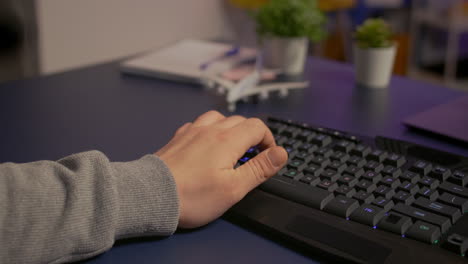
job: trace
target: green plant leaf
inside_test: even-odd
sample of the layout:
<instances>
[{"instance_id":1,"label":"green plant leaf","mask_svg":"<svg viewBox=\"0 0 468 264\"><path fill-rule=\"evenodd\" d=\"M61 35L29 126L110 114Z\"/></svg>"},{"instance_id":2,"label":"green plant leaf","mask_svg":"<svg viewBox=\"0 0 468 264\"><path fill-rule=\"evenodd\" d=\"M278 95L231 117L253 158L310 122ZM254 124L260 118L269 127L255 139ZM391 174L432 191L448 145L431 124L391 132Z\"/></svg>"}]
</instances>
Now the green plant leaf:
<instances>
[{"instance_id":1,"label":"green plant leaf","mask_svg":"<svg viewBox=\"0 0 468 264\"><path fill-rule=\"evenodd\" d=\"M325 35L324 25L326 21L325 15L318 9L316 0L270 0L258 10L254 17L257 24L257 32L261 35L271 35L281 37L308 37L311 41L316 42L322 40Z\"/></svg>"},{"instance_id":2,"label":"green plant leaf","mask_svg":"<svg viewBox=\"0 0 468 264\"><path fill-rule=\"evenodd\" d=\"M357 28L354 35L357 45L361 48L380 48L389 47L394 44L391 39L393 34L391 29L389 25L383 19L377 18L371 18L364 21L364 23Z\"/></svg>"}]
</instances>

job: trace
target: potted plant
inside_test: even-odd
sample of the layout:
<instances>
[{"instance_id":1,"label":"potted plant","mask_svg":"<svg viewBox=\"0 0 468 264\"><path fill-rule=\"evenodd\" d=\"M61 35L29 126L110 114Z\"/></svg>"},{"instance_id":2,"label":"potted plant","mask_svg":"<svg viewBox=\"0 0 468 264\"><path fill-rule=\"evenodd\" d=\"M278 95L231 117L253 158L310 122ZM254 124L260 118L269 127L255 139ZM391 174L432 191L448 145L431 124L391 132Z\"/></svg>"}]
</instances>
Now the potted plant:
<instances>
[{"instance_id":1,"label":"potted plant","mask_svg":"<svg viewBox=\"0 0 468 264\"><path fill-rule=\"evenodd\" d=\"M392 35L392 31L390 27L383 19L376 18L372 18L366 20L363 24L358 27L355 33L354 55L356 75L356 82L361 85L374 88L384 88L388 86L392 72L396 51L396 43L391 39Z\"/></svg>"},{"instance_id":2,"label":"potted plant","mask_svg":"<svg viewBox=\"0 0 468 264\"><path fill-rule=\"evenodd\" d=\"M286 74L293 75L302 74L306 58L309 40L313 42L318 42L325 36L324 25L326 19L323 13L319 9L315 0L269 0L254 13L254 16L263 51L264 62L267 67L277 68Z\"/></svg>"}]
</instances>

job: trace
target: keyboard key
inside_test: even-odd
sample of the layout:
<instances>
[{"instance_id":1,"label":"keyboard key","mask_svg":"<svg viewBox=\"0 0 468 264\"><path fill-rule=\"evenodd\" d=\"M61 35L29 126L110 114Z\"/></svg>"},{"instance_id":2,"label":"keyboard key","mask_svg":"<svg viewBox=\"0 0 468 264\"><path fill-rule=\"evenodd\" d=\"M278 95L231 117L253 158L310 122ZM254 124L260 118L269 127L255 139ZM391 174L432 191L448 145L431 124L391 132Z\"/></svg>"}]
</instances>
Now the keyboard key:
<instances>
[{"instance_id":1,"label":"keyboard key","mask_svg":"<svg viewBox=\"0 0 468 264\"><path fill-rule=\"evenodd\" d=\"M267 125L273 134L278 134L282 132L287 126L281 123L273 122L268 122Z\"/></svg>"},{"instance_id":2,"label":"keyboard key","mask_svg":"<svg viewBox=\"0 0 468 264\"><path fill-rule=\"evenodd\" d=\"M331 161L332 160L338 161L342 163L348 160L349 159L349 155L348 154L344 152L337 151L333 153L330 157Z\"/></svg>"},{"instance_id":3,"label":"keyboard key","mask_svg":"<svg viewBox=\"0 0 468 264\"><path fill-rule=\"evenodd\" d=\"M320 174L320 178L325 179L327 179L333 182L337 181L341 176L340 174L335 171L330 169L327 169Z\"/></svg>"},{"instance_id":4,"label":"keyboard key","mask_svg":"<svg viewBox=\"0 0 468 264\"><path fill-rule=\"evenodd\" d=\"M446 180L448 181L461 186L466 186L468 183L468 176L464 173L460 171L456 171Z\"/></svg>"},{"instance_id":5,"label":"keyboard key","mask_svg":"<svg viewBox=\"0 0 468 264\"><path fill-rule=\"evenodd\" d=\"M391 199L387 199L383 197L379 196L372 202L372 204L377 206L381 208L386 211L390 210L394 205L394 203Z\"/></svg>"},{"instance_id":6,"label":"keyboard key","mask_svg":"<svg viewBox=\"0 0 468 264\"><path fill-rule=\"evenodd\" d=\"M288 140L288 138L280 135L275 135L274 138L277 145L281 145Z\"/></svg>"},{"instance_id":7,"label":"keyboard key","mask_svg":"<svg viewBox=\"0 0 468 264\"><path fill-rule=\"evenodd\" d=\"M346 164L335 160L333 161L327 165L327 169L330 169L336 171L338 173L342 173L345 169L347 167Z\"/></svg>"},{"instance_id":8,"label":"keyboard key","mask_svg":"<svg viewBox=\"0 0 468 264\"><path fill-rule=\"evenodd\" d=\"M351 187L355 186L358 182L358 179L353 176L347 175L343 175L342 177L338 179L338 183Z\"/></svg>"},{"instance_id":9,"label":"keyboard key","mask_svg":"<svg viewBox=\"0 0 468 264\"><path fill-rule=\"evenodd\" d=\"M398 178L394 178L390 176L387 176L383 178L380 183L389 187L393 189L394 189L400 185L401 184Z\"/></svg>"},{"instance_id":10,"label":"keyboard key","mask_svg":"<svg viewBox=\"0 0 468 264\"><path fill-rule=\"evenodd\" d=\"M287 170L283 171L283 173L281 173L282 176L293 179L295 180L300 178L301 176L302 178L302 173L298 172L299 171L292 169Z\"/></svg>"},{"instance_id":11,"label":"keyboard key","mask_svg":"<svg viewBox=\"0 0 468 264\"><path fill-rule=\"evenodd\" d=\"M422 187L418 193L416 194L416 198L423 197L424 197L432 201L434 201L439 196L438 191L433 189L429 189L428 187Z\"/></svg>"},{"instance_id":12,"label":"keyboard key","mask_svg":"<svg viewBox=\"0 0 468 264\"><path fill-rule=\"evenodd\" d=\"M325 134L329 131L325 128L321 127L313 127L315 128L310 128L313 130L317 132L318 133Z\"/></svg>"},{"instance_id":13,"label":"keyboard key","mask_svg":"<svg viewBox=\"0 0 468 264\"><path fill-rule=\"evenodd\" d=\"M365 180L360 180L355 186L356 189L365 191L366 192L371 192L377 188L375 184L369 181Z\"/></svg>"},{"instance_id":14,"label":"keyboard key","mask_svg":"<svg viewBox=\"0 0 468 264\"><path fill-rule=\"evenodd\" d=\"M381 173L384 175L390 176L394 178L399 177L401 174L401 170L399 168L388 165L382 169Z\"/></svg>"},{"instance_id":15,"label":"keyboard key","mask_svg":"<svg viewBox=\"0 0 468 264\"><path fill-rule=\"evenodd\" d=\"M382 175L373 171L368 171L363 174L362 178L372 182L375 183L379 182L382 178Z\"/></svg>"},{"instance_id":16,"label":"keyboard key","mask_svg":"<svg viewBox=\"0 0 468 264\"><path fill-rule=\"evenodd\" d=\"M439 181L433 178L426 176L424 176L418 183L421 187L425 186L431 189L433 189L435 188L439 185Z\"/></svg>"},{"instance_id":17,"label":"keyboard key","mask_svg":"<svg viewBox=\"0 0 468 264\"><path fill-rule=\"evenodd\" d=\"M443 191L444 192L448 192L452 194L466 198L468 198L468 188L465 188L449 182L444 182L439 186L439 190Z\"/></svg>"},{"instance_id":18,"label":"keyboard key","mask_svg":"<svg viewBox=\"0 0 468 264\"><path fill-rule=\"evenodd\" d=\"M364 191L360 190L361 191L355 192L357 193L353 195L353 198L357 200L362 204L364 203L366 204L370 204L375 198L373 194L372 193L368 193Z\"/></svg>"},{"instance_id":19,"label":"keyboard key","mask_svg":"<svg viewBox=\"0 0 468 264\"><path fill-rule=\"evenodd\" d=\"M419 197L414 203L413 206L418 207L425 210L447 217L451 220L453 224L461 217L461 213L460 212L457 208L439 203L431 201L423 197Z\"/></svg>"},{"instance_id":20,"label":"keyboard key","mask_svg":"<svg viewBox=\"0 0 468 264\"><path fill-rule=\"evenodd\" d=\"M466 252L468 248L468 237L466 236L455 233L448 235L444 240L441 246L444 248L462 256L466 255Z\"/></svg>"},{"instance_id":21,"label":"keyboard key","mask_svg":"<svg viewBox=\"0 0 468 264\"><path fill-rule=\"evenodd\" d=\"M304 168L303 173L307 175L318 176L323 172L323 170L320 166L316 165L309 165L308 167Z\"/></svg>"},{"instance_id":22,"label":"keyboard key","mask_svg":"<svg viewBox=\"0 0 468 264\"><path fill-rule=\"evenodd\" d=\"M398 188L398 190L401 190L410 193L412 195L416 194L419 190L419 189L418 185L407 181L404 181Z\"/></svg>"},{"instance_id":23,"label":"keyboard key","mask_svg":"<svg viewBox=\"0 0 468 264\"><path fill-rule=\"evenodd\" d=\"M317 150L317 146L314 145L309 143L304 143L300 145L296 148L300 151L311 153L316 150Z\"/></svg>"},{"instance_id":24,"label":"keyboard key","mask_svg":"<svg viewBox=\"0 0 468 264\"><path fill-rule=\"evenodd\" d=\"M432 165L429 163L425 161L420 160L415 163L414 164L410 169L411 171L415 172L424 176L428 174L431 170L432 169Z\"/></svg>"},{"instance_id":25,"label":"keyboard key","mask_svg":"<svg viewBox=\"0 0 468 264\"><path fill-rule=\"evenodd\" d=\"M429 174L430 177L437 179L442 182L446 180L450 176L451 172L450 170L444 167L439 166L435 166Z\"/></svg>"},{"instance_id":26,"label":"keyboard key","mask_svg":"<svg viewBox=\"0 0 468 264\"><path fill-rule=\"evenodd\" d=\"M411 219L407 216L403 216L403 215L392 212L391 212L382 218L382 219L378 224L378 228L398 234L403 235L405 235L406 232L413 223Z\"/></svg>"},{"instance_id":27,"label":"keyboard key","mask_svg":"<svg viewBox=\"0 0 468 264\"><path fill-rule=\"evenodd\" d=\"M324 148L320 148L314 151L314 154L327 158L331 156L333 153L333 152L330 148L326 147Z\"/></svg>"},{"instance_id":28,"label":"keyboard key","mask_svg":"<svg viewBox=\"0 0 468 264\"><path fill-rule=\"evenodd\" d=\"M361 157L365 157L371 152L371 148L368 146L364 146L366 145L359 144L354 147L354 149L350 150L350 154L353 155Z\"/></svg>"},{"instance_id":29,"label":"keyboard key","mask_svg":"<svg viewBox=\"0 0 468 264\"><path fill-rule=\"evenodd\" d=\"M466 240L468 236L467 228L468 224L468 214L464 214L450 229L449 231L444 234L441 245L442 248L447 249L453 252L456 252L463 255L465 252L465 260L468 256L466 254L467 241Z\"/></svg>"},{"instance_id":30,"label":"keyboard key","mask_svg":"<svg viewBox=\"0 0 468 264\"><path fill-rule=\"evenodd\" d=\"M380 163L375 161L370 161L366 164L364 165L364 169L367 171L373 171L378 173L384 168L383 164Z\"/></svg>"},{"instance_id":31,"label":"keyboard key","mask_svg":"<svg viewBox=\"0 0 468 264\"><path fill-rule=\"evenodd\" d=\"M356 156L351 156L346 162L347 164L351 166L355 166L360 168L364 166L366 164L366 160L363 158Z\"/></svg>"},{"instance_id":32,"label":"keyboard key","mask_svg":"<svg viewBox=\"0 0 468 264\"><path fill-rule=\"evenodd\" d=\"M401 180L402 181L407 181L414 184L415 183L417 183L420 179L420 175L416 173L410 171L406 171L399 177Z\"/></svg>"},{"instance_id":33,"label":"keyboard key","mask_svg":"<svg viewBox=\"0 0 468 264\"><path fill-rule=\"evenodd\" d=\"M315 187L306 185L299 182L291 181L286 178L282 179L278 179L273 177L268 180L264 183L260 185L260 188L265 191L275 194L284 198L290 200L303 204L310 207L322 210L329 201L334 198L334 194L325 190Z\"/></svg>"},{"instance_id":34,"label":"keyboard key","mask_svg":"<svg viewBox=\"0 0 468 264\"><path fill-rule=\"evenodd\" d=\"M334 150L343 152L347 153L352 149L354 148L355 144L352 142L345 140L340 140L342 141L338 141L333 148Z\"/></svg>"},{"instance_id":35,"label":"keyboard key","mask_svg":"<svg viewBox=\"0 0 468 264\"><path fill-rule=\"evenodd\" d=\"M290 159L294 158L294 157L297 152L294 148L289 146L285 146L284 148L288 154L288 158Z\"/></svg>"},{"instance_id":36,"label":"keyboard key","mask_svg":"<svg viewBox=\"0 0 468 264\"><path fill-rule=\"evenodd\" d=\"M287 168L292 169L299 171L302 171L307 165L304 161L300 160L295 158L295 159L291 161L287 164Z\"/></svg>"},{"instance_id":37,"label":"keyboard key","mask_svg":"<svg viewBox=\"0 0 468 264\"><path fill-rule=\"evenodd\" d=\"M350 135L344 134L343 137L344 138L357 144L358 143L363 142L355 136L354 135Z\"/></svg>"},{"instance_id":38,"label":"keyboard key","mask_svg":"<svg viewBox=\"0 0 468 264\"><path fill-rule=\"evenodd\" d=\"M416 221L416 223L409 228L406 234L409 237L419 241L425 242L430 244L434 244L440 237L441 233L439 227L422 221Z\"/></svg>"},{"instance_id":39,"label":"keyboard key","mask_svg":"<svg viewBox=\"0 0 468 264\"><path fill-rule=\"evenodd\" d=\"M356 193L355 189L349 186L345 185L340 185L335 191L335 195L342 195L347 197L351 197Z\"/></svg>"},{"instance_id":40,"label":"keyboard key","mask_svg":"<svg viewBox=\"0 0 468 264\"><path fill-rule=\"evenodd\" d=\"M437 201L457 208L463 213L466 213L468 210L468 199L465 199L448 193L444 193L439 197L438 197Z\"/></svg>"},{"instance_id":41,"label":"keyboard key","mask_svg":"<svg viewBox=\"0 0 468 264\"><path fill-rule=\"evenodd\" d=\"M256 147L253 147L249 148L246 152L244 156L247 157L252 158L256 156L259 152L259 151Z\"/></svg>"},{"instance_id":42,"label":"keyboard key","mask_svg":"<svg viewBox=\"0 0 468 264\"><path fill-rule=\"evenodd\" d=\"M302 131L299 128L291 126L288 126L280 132L280 135L286 136L286 137L290 138L294 138Z\"/></svg>"},{"instance_id":43,"label":"keyboard key","mask_svg":"<svg viewBox=\"0 0 468 264\"><path fill-rule=\"evenodd\" d=\"M320 167L324 167L328 165L329 163L330 165L330 160L324 157L320 156L316 156L314 157L310 160L310 164L314 164L320 166Z\"/></svg>"},{"instance_id":44,"label":"keyboard key","mask_svg":"<svg viewBox=\"0 0 468 264\"><path fill-rule=\"evenodd\" d=\"M342 132L338 131L329 131L328 134L335 138L340 139L344 137L342 136L344 136Z\"/></svg>"},{"instance_id":45,"label":"keyboard key","mask_svg":"<svg viewBox=\"0 0 468 264\"><path fill-rule=\"evenodd\" d=\"M394 167L399 168L405 164L406 162L406 161L405 157L401 156L402 155L394 154L395 153L388 155L386 159L382 162L386 165L389 165Z\"/></svg>"},{"instance_id":46,"label":"keyboard key","mask_svg":"<svg viewBox=\"0 0 468 264\"><path fill-rule=\"evenodd\" d=\"M353 176L357 178L361 177L364 173L364 170L361 168L354 166L348 166L343 172L343 174L347 174Z\"/></svg>"},{"instance_id":47,"label":"keyboard key","mask_svg":"<svg viewBox=\"0 0 468 264\"><path fill-rule=\"evenodd\" d=\"M320 178L315 176L309 175L305 175L298 180L301 182L310 185L314 186L318 184L320 182Z\"/></svg>"},{"instance_id":48,"label":"keyboard key","mask_svg":"<svg viewBox=\"0 0 468 264\"><path fill-rule=\"evenodd\" d=\"M338 188L338 185L334 182L328 179L325 179L323 180L317 184L317 187L321 188L330 192L332 192Z\"/></svg>"},{"instance_id":49,"label":"keyboard key","mask_svg":"<svg viewBox=\"0 0 468 264\"><path fill-rule=\"evenodd\" d=\"M316 136L312 138L311 143L316 145L320 147L322 147L326 146L332 142L332 138L329 136L322 134L317 134Z\"/></svg>"},{"instance_id":50,"label":"keyboard key","mask_svg":"<svg viewBox=\"0 0 468 264\"><path fill-rule=\"evenodd\" d=\"M282 145L286 147L290 147L294 149L295 149L302 144L302 142L292 138L289 138L289 139L285 141Z\"/></svg>"},{"instance_id":51,"label":"keyboard key","mask_svg":"<svg viewBox=\"0 0 468 264\"><path fill-rule=\"evenodd\" d=\"M366 159L369 160L375 161L380 163L386 158L388 154L384 151L380 150L373 150L367 155Z\"/></svg>"},{"instance_id":52,"label":"keyboard key","mask_svg":"<svg viewBox=\"0 0 468 264\"><path fill-rule=\"evenodd\" d=\"M309 163L310 161L313 157L313 155L305 151L301 151L297 153L296 154L294 158L300 160L304 161L305 163Z\"/></svg>"},{"instance_id":53,"label":"keyboard key","mask_svg":"<svg viewBox=\"0 0 468 264\"><path fill-rule=\"evenodd\" d=\"M384 185L380 185L373 192L375 196L381 196L387 199L391 199L395 192L392 188Z\"/></svg>"},{"instance_id":54,"label":"keyboard key","mask_svg":"<svg viewBox=\"0 0 468 264\"><path fill-rule=\"evenodd\" d=\"M357 200L340 195L338 195L325 206L324 211L345 218L349 217L353 211L357 209L359 206L359 204Z\"/></svg>"},{"instance_id":55,"label":"keyboard key","mask_svg":"<svg viewBox=\"0 0 468 264\"><path fill-rule=\"evenodd\" d=\"M244 164L245 163L249 160L250 160L250 157L247 157L245 156L243 157L238 161L240 165Z\"/></svg>"},{"instance_id":56,"label":"keyboard key","mask_svg":"<svg viewBox=\"0 0 468 264\"><path fill-rule=\"evenodd\" d=\"M414 201L415 200L413 196L410 194L406 192L402 191L398 191L392 198L395 203L402 203L408 205L412 204Z\"/></svg>"},{"instance_id":57,"label":"keyboard key","mask_svg":"<svg viewBox=\"0 0 468 264\"><path fill-rule=\"evenodd\" d=\"M357 222L371 226L376 226L377 223L382 219L385 214L384 210L374 205L367 204L363 204L350 215L350 219Z\"/></svg>"},{"instance_id":58,"label":"keyboard key","mask_svg":"<svg viewBox=\"0 0 468 264\"><path fill-rule=\"evenodd\" d=\"M445 217L434 214L424 210L400 203L396 205L391 209L394 211L410 217L416 220L420 220L440 227L442 231L442 233L445 233L451 225L450 220L450 219Z\"/></svg>"},{"instance_id":59,"label":"keyboard key","mask_svg":"<svg viewBox=\"0 0 468 264\"><path fill-rule=\"evenodd\" d=\"M308 142L316 135L315 132L313 132L309 130L302 130L296 137L296 139L300 140L304 142Z\"/></svg>"}]
</instances>

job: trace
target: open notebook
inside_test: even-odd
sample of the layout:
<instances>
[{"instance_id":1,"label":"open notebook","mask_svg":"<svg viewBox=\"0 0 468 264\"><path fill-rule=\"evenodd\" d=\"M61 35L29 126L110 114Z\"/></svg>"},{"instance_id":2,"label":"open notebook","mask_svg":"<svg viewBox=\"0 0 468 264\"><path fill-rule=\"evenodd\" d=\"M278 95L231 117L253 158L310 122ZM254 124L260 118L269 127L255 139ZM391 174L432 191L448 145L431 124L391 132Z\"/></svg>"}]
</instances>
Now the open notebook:
<instances>
[{"instance_id":1,"label":"open notebook","mask_svg":"<svg viewBox=\"0 0 468 264\"><path fill-rule=\"evenodd\" d=\"M161 49L144 54L126 61L121 64L121 68L122 72L159 78L176 81L200 83L203 72L200 66L205 63L218 57L233 48L233 45L207 41L190 39L186 39ZM256 53L255 49L247 48L240 48L236 55L217 60L209 66L206 70L212 73L221 72L228 70L243 61L250 59L255 58Z\"/></svg>"}]
</instances>

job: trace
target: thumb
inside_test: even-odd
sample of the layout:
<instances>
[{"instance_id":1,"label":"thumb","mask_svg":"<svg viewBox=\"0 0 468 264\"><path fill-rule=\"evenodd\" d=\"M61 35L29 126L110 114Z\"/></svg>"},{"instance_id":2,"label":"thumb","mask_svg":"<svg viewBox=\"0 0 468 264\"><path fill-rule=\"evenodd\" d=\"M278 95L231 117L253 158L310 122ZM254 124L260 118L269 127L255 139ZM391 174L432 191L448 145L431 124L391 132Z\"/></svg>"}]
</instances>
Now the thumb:
<instances>
[{"instance_id":1,"label":"thumb","mask_svg":"<svg viewBox=\"0 0 468 264\"><path fill-rule=\"evenodd\" d=\"M242 191L244 195L277 173L286 163L288 158L288 154L284 148L279 146L275 146L268 149L262 152L255 157L251 159L246 163L236 169L236 173L238 178L241 185Z\"/></svg>"}]
</instances>

